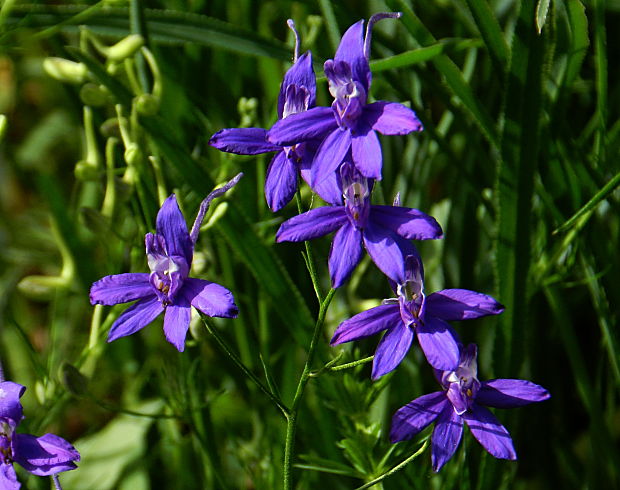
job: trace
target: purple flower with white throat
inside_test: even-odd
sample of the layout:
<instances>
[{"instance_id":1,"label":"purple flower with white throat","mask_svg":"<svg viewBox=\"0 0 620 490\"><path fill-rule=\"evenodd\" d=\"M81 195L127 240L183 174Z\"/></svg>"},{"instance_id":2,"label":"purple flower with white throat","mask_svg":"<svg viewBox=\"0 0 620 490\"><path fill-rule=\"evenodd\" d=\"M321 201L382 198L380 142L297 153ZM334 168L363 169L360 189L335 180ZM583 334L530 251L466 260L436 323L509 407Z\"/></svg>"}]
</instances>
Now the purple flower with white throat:
<instances>
[{"instance_id":1,"label":"purple flower with white throat","mask_svg":"<svg viewBox=\"0 0 620 490\"><path fill-rule=\"evenodd\" d=\"M276 242L289 241L296 242L312 239L336 231L329 256L329 268L333 288L340 287L348 278L362 257L362 243L379 269L389 277L396 280L404 275L404 256L416 252L410 241L442 238L442 231L435 219L415 209L396 206L370 205L372 181L362 176L351 163L345 162L340 169L343 195L340 199L340 205L326 206L314 209L289 219L281 225L276 235Z\"/></svg>"},{"instance_id":2,"label":"purple flower with white throat","mask_svg":"<svg viewBox=\"0 0 620 490\"><path fill-rule=\"evenodd\" d=\"M16 490L21 487L13 467L14 462L19 464L30 473L40 476L48 476L77 468L75 462L80 461L80 454L71 444L61 437L49 433L39 437L28 434L17 434L15 430L23 418L23 408L20 402L20 398L26 390L25 386L9 381L0 382L0 488L4 490Z\"/></svg>"},{"instance_id":3,"label":"purple flower with white throat","mask_svg":"<svg viewBox=\"0 0 620 490\"><path fill-rule=\"evenodd\" d=\"M473 435L488 453L496 458L513 460L517 458L510 435L507 430L485 406L500 408L512 408L546 400L550 397L548 391L542 387L529 381L517 379L497 379L480 382L477 378L477 349L473 343L461 350L459 365L455 370L435 372L443 390L422 396L402 407L393 415L390 437L392 443L410 439L434 422L431 457L433 470L437 473L453 455L459 445L463 429L463 421L467 424Z\"/></svg>"},{"instance_id":4,"label":"purple flower with white throat","mask_svg":"<svg viewBox=\"0 0 620 490\"><path fill-rule=\"evenodd\" d=\"M262 128L227 128L215 133L209 141L210 145L223 151L243 155L253 155L272 152L277 152L268 167L265 184L265 195L267 203L272 211L278 211L291 200L297 190L297 176L300 169L305 179L309 179L309 170L318 142L310 141L287 145L273 144L267 140L267 130ZM294 64L286 73L280 88L277 111L279 120L283 120L294 114L302 113L315 106L316 96L316 82L312 64L312 56L310 50L299 57L299 37L292 20L289 19L288 24L295 34L295 47Z\"/></svg>"},{"instance_id":5,"label":"purple flower with white throat","mask_svg":"<svg viewBox=\"0 0 620 490\"><path fill-rule=\"evenodd\" d=\"M190 323L192 306L208 316L215 317L235 318L238 312L232 293L222 286L210 281L188 277L199 230L211 200L221 195L236 184L243 174L239 174L224 186L212 192L203 202L190 233L180 210L174 193L166 199L157 215L156 234L149 233L145 236L146 252L150 273L129 273L106 276L93 284L90 291L91 304L113 305L138 300L115 320L108 335L108 342L133 334L150 323L164 312L164 332L167 340L182 352L185 346L185 339Z\"/></svg>"},{"instance_id":6,"label":"purple flower with white throat","mask_svg":"<svg viewBox=\"0 0 620 490\"><path fill-rule=\"evenodd\" d=\"M415 335L429 363L436 369L449 370L455 369L459 362L459 351L457 336L447 321L470 319L502 313L504 307L488 295L462 289L449 289L432 293L427 297L424 293L424 271L419 255L408 255L405 260L405 273L402 279L391 283L397 298L384 300L383 304L356 315L340 324L333 336L330 344L335 345L362 339L387 330L377 347L373 360L372 379L376 379L392 371L398 366L409 350Z\"/></svg>"},{"instance_id":7,"label":"purple flower with white throat","mask_svg":"<svg viewBox=\"0 0 620 490\"><path fill-rule=\"evenodd\" d=\"M276 123L268 133L268 140L277 145L290 145L316 138L324 139L316 152L311 169L312 176L311 183L313 188L332 175L351 150L353 162L361 174L368 178L381 180L382 159L381 146L376 132L386 135L402 135L422 130L422 125L414 112L402 104L382 101L367 104L367 100L372 76L369 67L370 44L372 27L377 21L387 17L398 18L401 13L382 13L373 15L368 23L364 37L364 20L360 21L350 27L343 36L334 58L325 62L324 69L334 101L331 107L317 107L291 116Z\"/></svg>"}]
</instances>

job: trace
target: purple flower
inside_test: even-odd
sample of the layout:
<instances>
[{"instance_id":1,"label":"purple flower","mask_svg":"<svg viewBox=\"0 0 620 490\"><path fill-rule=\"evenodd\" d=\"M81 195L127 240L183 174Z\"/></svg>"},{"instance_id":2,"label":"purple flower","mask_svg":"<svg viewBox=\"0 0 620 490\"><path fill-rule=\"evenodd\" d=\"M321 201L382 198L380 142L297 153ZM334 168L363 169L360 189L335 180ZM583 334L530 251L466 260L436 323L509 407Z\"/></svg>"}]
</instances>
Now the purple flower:
<instances>
[{"instance_id":1,"label":"purple flower","mask_svg":"<svg viewBox=\"0 0 620 490\"><path fill-rule=\"evenodd\" d=\"M334 58L325 62L324 69L334 101L331 107L316 107L277 122L268 133L268 140L277 145L292 145L315 138L324 139L317 151L311 168L312 176L311 183L313 187L318 185L332 174L351 150L353 162L361 174L368 178L381 179L382 158L381 147L376 132L387 135L402 135L422 130L422 125L413 111L402 104L382 101L366 104L371 81L369 62L371 31L374 22L386 17L399 17L401 14L376 14L369 20L364 39L364 20L360 21L350 27L343 36Z\"/></svg>"},{"instance_id":2,"label":"purple flower","mask_svg":"<svg viewBox=\"0 0 620 490\"><path fill-rule=\"evenodd\" d=\"M513 460L517 458L510 435L507 430L485 406L500 408L512 408L546 400L551 396L546 389L529 381L517 379L497 379L481 382L477 378L477 350L473 343L461 351L459 364L456 369L436 373L443 390L422 396L412 401L398 410L393 417L390 438L393 443L412 438L430 424L435 422L432 438L432 468L437 473L453 455L460 442L464 421L474 436L487 451L496 458Z\"/></svg>"},{"instance_id":3,"label":"purple flower","mask_svg":"<svg viewBox=\"0 0 620 490\"><path fill-rule=\"evenodd\" d=\"M224 186L211 193L203 202L190 235L174 194L166 199L157 215L156 234L147 233L145 240L147 257L150 273L129 273L106 276L93 284L90 291L91 304L112 305L139 300L120 315L112 326L108 336L108 342L134 333L150 323L164 311L164 332L167 340L182 352L185 346L185 340L191 317L191 306L211 317L235 318L238 312L232 293L222 286L210 281L188 277L199 229L210 201L236 184L241 174Z\"/></svg>"},{"instance_id":4,"label":"purple flower","mask_svg":"<svg viewBox=\"0 0 620 490\"><path fill-rule=\"evenodd\" d=\"M297 174L301 169L304 179L309 179L309 169L314 157L317 145L314 141L301 142L289 145L281 145L270 143L267 139L267 130L260 128L230 128L219 131L211 137L209 144L223 151L245 155L253 155L277 151L267 170L265 185L265 196L270 209L275 212L285 206L293 197L297 188ZM316 83L313 69L311 52L304 53L301 57L297 56L299 40L291 20L288 24L296 34L295 62L285 75L281 85L278 100L278 119L282 120L294 114L303 113L316 104Z\"/></svg>"},{"instance_id":5,"label":"purple flower","mask_svg":"<svg viewBox=\"0 0 620 490\"><path fill-rule=\"evenodd\" d=\"M364 177L350 163L346 162L341 166L341 183L344 201L343 205L336 205L320 207L294 217L283 223L277 231L276 242L289 241L297 242L315 238L337 230L332 245L329 257L329 268L333 288L341 287L362 257L362 243L375 263L387 276L396 280L404 275L404 256L415 252L410 240L440 239L443 231L435 219L415 209L392 206L370 205L370 194L372 181Z\"/></svg>"},{"instance_id":6,"label":"purple flower","mask_svg":"<svg viewBox=\"0 0 620 490\"><path fill-rule=\"evenodd\" d=\"M40 476L48 476L64 471L72 470L76 468L75 462L80 460L79 453L72 445L62 438L53 434L46 434L38 438L28 434L16 434L15 430L23 418L23 409L19 400L25 391L25 387L13 382L5 381L0 383L0 488L4 490L15 490L21 487L12 464L13 462L17 462L30 473Z\"/></svg>"},{"instance_id":7,"label":"purple flower","mask_svg":"<svg viewBox=\"0 0 620 490\"><path fill-rule=\"evenodd\" d=\"M376 379L394 370L400 363L409 350L415 335L429 363L436 369L455 370L459 362L459 350L456 333L446 321L470 319L501 313L504 308L490 296L463 289L449 289L436 292L426 297L424 293L424 273L421 261L417 255L407 256L405 260L406 267L404 278L391 286L398 297L387 300L381 305L361 313L341 323L335 332L330 344L334 345L357 340L374 335L383 330L387 330L378 346L373 359L372 379Z\"/></svg>"}]
</instances>

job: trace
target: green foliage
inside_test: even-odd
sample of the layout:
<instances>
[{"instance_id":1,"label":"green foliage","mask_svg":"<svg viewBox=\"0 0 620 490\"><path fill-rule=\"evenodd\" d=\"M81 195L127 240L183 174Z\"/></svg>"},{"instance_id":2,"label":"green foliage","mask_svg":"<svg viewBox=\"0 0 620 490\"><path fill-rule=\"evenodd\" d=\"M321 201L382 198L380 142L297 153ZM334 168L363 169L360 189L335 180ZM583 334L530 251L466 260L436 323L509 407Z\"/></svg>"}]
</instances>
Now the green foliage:
<instances>
[{"instance_id":1,"label":"green foliage","mask_svg":"<svg viewBox=\"0 0 620 490\"><path fill-rule=\"evenodd\" d=\"M273 243L279 223L298 212L294 204L273 215L266 206L262 189L269 157L222 154L207 145L209 137L220 129L239 125L269 127L275 122L278 85L293 55L285 19L293 17L302 36L302 50L312 49L318 75L322 60L330 58L346 26L383 8L378 2L163 0L35 6L6 0L0 9L0 276L0 355L6 378L27 385L23 431L33 433L55 432L74 442L83 455L79 470L60 476L65 488L280 488L291 407L297 416L292 476L296 488L355 488L381 479L374 488L612 488L620 486L619 424L620 342L618 335L620 212L618 186L620 72L616 63L619 34L610 28L618 18L617 4L600 1L385 0L387 9L403 11L402 19L378 23L373 38L371 99L405 102L416 111L426 128L422 134L383 139L384 177L374 190L375 202L389 203L398 191L403 204L436 215L444 230L444 241L419 245L426 265L427 292L453 286L492 294L507 307L502 316L457 327L463 341L480 344L479 378L527 378L548 388L553 398L541 405L496 414L512 433L520 462L512 463L489 458L467 430L456 457L437 475L430 470L429 430L408 443L389 443L390 418L398 407L438 387L416 346L395 373L371 383L369 361L378 340L374 337L351 347L330 348L329 339L340 322L393 293L372 263L362 262L349 284L320 307L330 286L326 268L329 240L316 240L311 246ZM186 351L180 355L165 340L158 322L132 336L106 344L107 330L125 307L91 307L87 301L90 283L107 274L145 271L143 235L152 229L161 200L175 191L188 222L206 194L241 170L245 178L209 211L191 273L227 286L234 294L241 313L236 320L215 319L207 331L199 318L193 321ZM318 198L304 189L299 196L303 209L317 205ZM318 104L331 103L324 78L319 83ZM316 318L321 314L311 360L306 362ZM229 357L220 348L219 339L235 353ZM305 264L315 264L314 285Z\"/></svg>"}]
</instances>

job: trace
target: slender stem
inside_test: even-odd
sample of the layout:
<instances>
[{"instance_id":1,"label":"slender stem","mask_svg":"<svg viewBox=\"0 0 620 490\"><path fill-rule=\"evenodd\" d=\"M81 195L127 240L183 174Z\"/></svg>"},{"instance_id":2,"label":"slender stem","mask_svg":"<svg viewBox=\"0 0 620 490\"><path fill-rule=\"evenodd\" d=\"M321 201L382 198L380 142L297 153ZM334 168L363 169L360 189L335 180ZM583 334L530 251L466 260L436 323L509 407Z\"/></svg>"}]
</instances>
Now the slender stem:
<instances>
[{"instance_id":1,"label":"slender stem","mask_svg":"<svg viewBox=\"0 0 620 490\"><path fill-rule=\"evenodd\" d=\"M375 356L370 356L365 358L354 361L348 363L335 366L330 366L325 369L327 369L331 371L338 371L347 369L373 361L374 357Z\"/></svg>"},{"instance_id":2,"label":"slender stem","mask_svg":"<svg viewBox=\"0 0 620 490\"><path fill-rule=\"evenodd\" d=\"M52 479L55 489L56 490L62 490L62 487L59 481L59 478L57 474L53 474L55 475L52 475Z\"/></svg>"},{"instance_id":3,"label":"slender stem","mask_svg":"<svg viewBox=\"0 0 620 490\"><path fill-rule=\"evenodd\" d=\"M408 464L422 454L425 450L429 442L428 438L419 450L396 466L377 478L361 486L356 488L355 490L363 490L369 488L385 479L404 468Z\"/></svg>"},{"instance_id":4,"label":"slender stem","mask_svg":"<svg viewBox=\"0 0 620 490\"><path fill-rule=\"evenodd\" d=\"M324 323L327 310L336 291L332 288L321 303L319 312L303 371L299 381L293 401L288 413L285 445L284 466L284 490L290 490L292 487L292 480L291 475L294 446L297 423L297 415L299 406L308 381L311 376L311 365L313 361L320 334Z\"/></svg>"},{"instance_id":5,"label":"slender stem","mask_svg":"<svg viewBox=\"0 0 620 490\"><path fill-rule=\"evenodd\" d=\"M222 349L226 353L245 375L247 375L261 391L267 395L282 412L288 421L290 414L290 409L286 407L282 401L276 396L246 367L238 356L233 352L210 322L209 318L201 314L202 320L208 331L215 339L218 344Z\"/></svg>"},{"instance_id":6,"label":"slender stem","mask_svg":"<svg viewBox=\"0 0 620 490\"><path fill-rule=\"evenodd\" d=\"M306 265L311 278L311 279L315 293L320 304L322 301L322 295L321 290L318 279L314 257L311 245L308 241L304 241L306 252ZM298 188L296 194L296 200L299 214L305 212L302 204L300 187L298 184Z\"/></svg>"}]
</instances>

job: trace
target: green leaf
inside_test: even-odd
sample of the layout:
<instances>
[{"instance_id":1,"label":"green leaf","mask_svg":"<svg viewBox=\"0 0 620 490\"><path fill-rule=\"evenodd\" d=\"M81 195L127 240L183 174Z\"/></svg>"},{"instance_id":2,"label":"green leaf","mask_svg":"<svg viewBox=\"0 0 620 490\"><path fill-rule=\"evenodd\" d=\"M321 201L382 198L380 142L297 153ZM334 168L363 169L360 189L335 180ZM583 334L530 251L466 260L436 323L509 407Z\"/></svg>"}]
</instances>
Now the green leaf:
<instances>
[{"instance_id":1,"label":"green leaf","mask_svg":"<svg viewBox=\"0 0 620 490\"><path fill-rule=\"evenodd\" d=\"M79 470L63 473L62 480L64 488L96 488L100 490L107 490L119 487L121 477L141 470L141 464L147 453L146 434L153 422L153 418L137 417L126 415L119 415L102 429L94 434L78 440L74 444L81 456ZM163 406L161 400L148 401L131 408L137 411L149 413L159 412Z\"/></svg>"},{"instance_id":2,"label":"green leaf","mask_svg":"<svg viewBox=\"0 0 620 490\"><path fill-rule=\"evenodd\" d=\"M549 8L550 4L550 0L538 0L536 11L536 23L538 34L541 34L543 28L546 22Z\"/></svg>"},{"instance_id":3,"label":"green leaf","mask_svg":"<svg viewBox=\"0 0 620 490\"><path fill-rule=\"evenodd\" d=\"M498 318L500 326L496 339L498 345L496 357L499 373L516 372L520 364L526 336L523 332L523 324L527 314L528 298L528 280L531 256L531 215L534 178L538 166L540 139L540 122L543 110L543 82L545 71L545 55L547 47L547 31L539 36L534 25L534 2L522 2L513 40L511 62L505 94L505 119L497 184L498 226L496 245L496 269L499 299L507 308Z\"/></svg>"},{"instance_id":4,"label":"green leaf","mask_svg":"<svg viewBox=\"0 0 620 490\"><path fill-rule=\"evenodd\" d=\"M507 68L509 55L509 49L499 24L487 0L467 0L468 6L485 43L485 45L494 63L502 74Z\"/></svg>"},{"instance_id":5,"label":"green leaf","mask_svg":"<svg viewBox=\"0 0 620 490\"><path fill-rule=\"evenodd\" d=\"M291 50L284 43L263 37L248 29L206 16L170 10L144 9L145 24L151 40L160 43L179 45L189 42L246 55L265 56L287 61L291 59ZM41 6L32 5L15 7L6 22L14 31L20 27L37 28L45 28L60 25L44 32L47 36L59 31L64 32L77 33L80 26L85 26L97 34L119 38L127 36L131 31L128 8L104 7L90 10L88 16L79 15L90 9L74 6Z\"/></svg>"},{"instance_id":6,"label":"green leaf","mask_svg":"<svg viewBox=\"0 0 620 490\"><path fill-rule=\"evenodd\" d=\"M572 85L579 73L590 43L588 35L588 19L585 12L585 7L580 0L568 0L567 7L568 17L571 30L571 39L565 76L564 84L568 86Z\"/></svg>"},{"instance_id":7,"label":"green leaf","mask_svg":"<svg viewBox=\"0 0 620 490\"><path fill-rule=\"evenodd\" d=\"M444 53L433 58L432 61L437 70L442 74L449 89L462 103L466 112L480 128L486 138L493 147L499 147L499 141L494 122L484 106L480 102L474 94L458 66ZM395 11L402 11L403 15L401 20L414 39L423 46L430 46L437 43L436 39L411 9L406 0L387 0L388 6Z\"/></svg>"}]
</instances>

